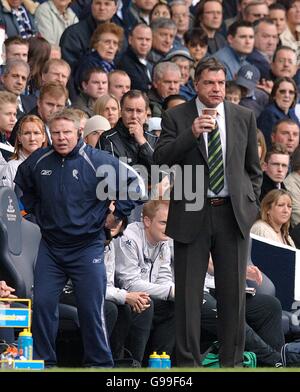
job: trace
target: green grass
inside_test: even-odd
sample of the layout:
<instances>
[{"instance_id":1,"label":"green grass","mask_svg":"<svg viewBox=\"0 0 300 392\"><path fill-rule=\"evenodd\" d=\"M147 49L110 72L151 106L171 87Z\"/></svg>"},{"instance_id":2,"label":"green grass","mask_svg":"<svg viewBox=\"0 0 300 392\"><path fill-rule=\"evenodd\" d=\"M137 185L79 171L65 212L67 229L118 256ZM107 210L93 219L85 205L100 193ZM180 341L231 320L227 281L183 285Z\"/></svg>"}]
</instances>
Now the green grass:
<instances>
[{"instance_id":1,"label":"green grass","mask_svg":"<svg viewBox=\"0 0 300 392\"><path fill-rule=\"evenodd\" d=\"M50 368L52 369L38 370L31 370L32 372L51 372L49 373L62 372L66 373L69 372L97 372L112 373L116 372L145 373L159 373L166 374L174 372L202 373L206 373L217 372L217 373L232 372L234 373L241 372L247 373L252 372L263 373L278 372L282 373L289 372L300 372L300 368L226 368L222 369L214 368L206 369L208 368L180 368L162 369L136 368L118 368L112 369L102 368L104 369L96 368ZM30 370L18 369L0 369L0 372L26 372L30 371Z\"/></svg>"}]
</instances>

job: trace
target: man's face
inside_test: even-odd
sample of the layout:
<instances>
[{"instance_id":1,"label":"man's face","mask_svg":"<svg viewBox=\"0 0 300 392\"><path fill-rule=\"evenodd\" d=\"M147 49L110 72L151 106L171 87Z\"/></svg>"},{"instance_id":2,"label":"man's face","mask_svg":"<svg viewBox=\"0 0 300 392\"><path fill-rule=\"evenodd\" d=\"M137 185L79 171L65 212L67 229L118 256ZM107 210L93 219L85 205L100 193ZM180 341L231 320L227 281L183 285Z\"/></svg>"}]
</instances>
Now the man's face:
<instances>
[{"instance_id":1,"label":"man's face","mask_svg":"<svg viewBox=\"0 0 300 392\"><path fill-rule=\"evenodd\" d=\"M237 29L237 34L233 37L232 35L228 35L227 39L230 45L237 53L242 54L249 54L253 51L254 43L254 31L252 27L241 27Z\"/></svg>"},{"instance_id":2,"label":"man's face","mask_svg":"<svg viewBox=\"0 0 300 392\"><path fill-rule=\"evenodd\" d=\"M11 132L16 122L16 118L17 110L16 104L7 103L0 105L0 131L3 132Z\"/></svg>"},{"instance_id":3,"label":"man's face","mask_svg":"<svg viewBox=\"0 0 300 392\"><path fill-rule=\"evenodd\" d=\"M238 8L238 12L241 13L243 21L245 19L245 15L244 11L247 6L248 5L252 2L254 1L252 0L242 0L241 3L238 3L237 8Z\"/></svg>"},{"instance_id":4,"label":"man's face","mask_svg":"<svg viewBox=\"0 0 300 392\"><path fill-rule=\"evenodd\" d=\"M225 95L225 74L223 70L215 71L211 71L207 69L201 73L199 80L195 82L195 88L198 96L201 102L208 107L215 107L224 101Z\"/></svg>"},{"instance_id":5,"label":"man's face","mask_svg":"<svg viewBox=\"0 0 300 392\"><path fill-rule=\"evenodd\" d=\"M285 30L286 26L286 14L284 10L277 9L279 10L273 9L275 10L270 10L269 16L271 20L275 23L277 30L278 35L282 33Z\"/></svg>"},{"instance_id":6,"label":"man's face","mask_svg":"<svg viewBox=\"0 0 300 392\"><path fill-rule=\"evenodd\" d=\"M255 48L262 52L263 53L269 56L273 56L274 52L275 52L278 41L278 37L277 30L276 26L266 23L261 22L255 34Z\"/></svg>"},{"instance_id":7,"label":"man's face","mask_svg":"<svg viewBox=\"0 0 300 392\"><path fill-rule=\"evenodd\" d=\"M237 92L233 92L229 93L226 93L226 100L230 101L230 102L238 105L240 102L241 98L241 94Z\"/></svg>"},{"instance_id":8,"label":"man's face","mask_svg":"<svg viewBox=\"0 0 300 392\"><path fill-rule=\"evenodd\" d=\"M116 73L117 74L112 74L109 79L109 92L115 96L120 101L123 96L126 92L130 90L131 85L131 81L129 77L126 75L124 75Z\"/></svg>"},{"instance_id":9,"label":"man's face","mask_svg":"<svg viewBox=\"0 0 300 392\"><path fill-rule=\"evenodd\" d=\"M215 1L210 1L204 5L204 9L202 18L201 22L204 27L208 30L218 30L220 27L222 22L223 12L222 6L219 2Z\"/></svg>"},{"instance_id":10,"label":"man's face","mask_svg":"<svg viewBox=\"0 0 300 392\"><path fill-rule=\"evenodd\" d=\"M114 14L116 13L117 7L116 3L112 0L93 0L91 7L92 16L99 22L105 22L110 21Z\"/></svg>"},{"instance_id":11,"label":"man's face","mask_svg":"<svg viewBox=\"0 0 300 392\"><path fill-rule=\"evenodd\" d=\"M176 34L176 30L172 29L164 28L160 28L153 32L153 39L152 48L156 50L161 53L166 54L169 52L173 45L174 39Z\"/></svg>"},{"instance_id":12,"label":"man's face","mask_svg":"<svg viewBox=\"0 0 300 392\"><path fill-rule=\"evenodd\" d=\"M65 106L66 101L66 97L65 96L57 97L52 96L49 94L45 94L41 100L39 97L37 104L38 108L38 112L42 119L47 125L49 121L49 120L53 114L62 110Z\"/></svg>"},{"instance_id":13,"label":"man's face","mask_svg":"<svg viewBox=\"0 0 300 392\"><path fill-rule=\"evenodd\" d=\"M108 79L107 74L103 73L97 73L99 72L95 73L92 73L88 82L82 82L82 86L83 92L93 99L95 100L100 97L104 95L108 92Z\"/></svg>"},{"instance_id":14,"label":"man's face","mask_svg":"<svg viewBox=\"0 0 300 392\"><path fill-rule=\"evenodd\" d=\"M16 9L22 4L23 0L8 0L8 2L11 7L12 8Z\"/></svg>"},{"instance_id":15,"label":"man's face","mask_svg":"<svg viewBox=\"0 0 300 392\"><path fill-rule=\"evenodd\" d=\"M269 15L269 10L267 5L265 4L258 4L260 5L251 6L247 15L246 16L245 20L250 22L252 23Z\"/></svg>"},{"instance_id":16,"label":"man's face","mask_svg":"<svg viewBox=\"0 0 300 392\"><path fill-rule=\"evenodd\" d=\"M62 156L66 156L74 149L77 144L78 140L78 130L72 121L64 119L57 119L52 122L50 131L51 135L53 148Z\"/></svg>"},{"instance_id":17,"label":"man's face","mask_svg":"<svg viewBox=\"0 0 300 392\"><path fill-rule=\"evenodd\" d=\"M8 74L2 76L2 81L5 88L8 91L15 94L15 95L20 96L25 90L26 85L28 76L28 71L24 66L20 65L17 65L12 68Z\"/></svg>"},{"instance_id":18,"label":"man's face","mask_svg":"<svg viewBox=\"0 0 300 392\"><path fill-rule=\"evenodd\" d=\"M264 164L264 170L267 175L271 178L271 180L277 183L282 183L285 178L287 174L289 165L289 155L279 154L272 154L270 157L268 162Z\"/></svg>"},{"instance_id":19,"label":"man's face","mask_svg":"<svg viewBox=\"0 0 300 392\"><path fill-rule=\"evenodd\" d=\"M181 57L174 61L178 66L180 70L181 74L181 82L184 86L187 83L190 77L191 62L187 59L183 57Z\"/></svg>"},{"instance_id":20,"label":"man's face","mask_svg":"<svg viewBox=\"0 0 300 392\"><path fill-rule=\"evenodd\" d=\"M276 57L271 65L271 67L273 74L277 77L289 77L293 78L295 75L297 71L297 60L296 53L291 50L281 49L283 50L278 51L276 55Z\"/></svg>"},{"instance_id":21,"label":"man's face","mask_svg":"<svg viewBox=\"0 0 300 392\"><path fill-rule=\"evenodd\" d=\"M295 151L299 144L299 128L297 124L292 124L284 123L284 122L278 125L276 133L272 133L271 137L272 143L280 143L286 146L287 149L290 155Z\"/></svg>"},{"instance_id":22,"label":"man's face","mask_svg":"<svg viewBox=\"0 0 300 392\"><path fill-rule=\"evenodd\" d=\"M146 13L150 13L150 12L153 8L158 2L158 0L135 0L135 4L136 4L138 8L146 12Z\"/></svg>"},{"instance_id":23,"label":"man's face","mask_svg":"<svg viewBox=\"0 0 300 392\"><path fill-rule=\"evenodd\" d=\"M147 239L151 244L155 244L159 242L160 241L165 241L169 239L169 237L165 234L168 214L168 207L164 205L161 205L154 216L151 220L148 216L144 218L144 223L146 231L146 235Z\"/></svg>"},{"instance_id":24,"label":"man's face","mask_svg":"<svg viewBox=\"0 0 300 392\"><path fill-rule=\"evenodd\" d=\"M185 5L175 5L173 6L172 7L172 18L175 23L177 27L178 34L182 34L188 30L189 26L189 10L187 6Z\"/></svg>"},{"instance_id":25,"label":"man's face","mask_svg":"<svg viewBox=\"0 0 300 392\"><path fill-rule=\"evenodd\" d=\"M66 87L70 74L70 70L67 66L56 64L54 64L49 67L48 73L46 73L42 74L42 80L44 84L48 82L54 82L56 81L60 83L64 86Z\"/></svg>"},{"instance_id":26,"label":"man's face","mask_svg":"<svg viewBox=\"0 0 300 392\"><path fill-rule=\"evenodd\" d=\"M26 62L28 61L28 54L29 46L24 44L15 44L13 43L7 47L6 54L6 61L13 60L22 60Z\"/></svg>"},{"instance_id":27,"label":"man's face","mask_svg":"<svg viewBox=\"0 0 300 392\"><path fill-rule=\"evenodd\" d=\"M124 102L123 101L123 106L121 110L121 114L122 120L126 128L129 128L129 125L134 124L137 122L141 125L142 125L146 122L147 116L146 104L143 98L141 97L137 97L139 98L126 98Z\"/></svg>"},{"instance_id":28,"label":"man's face","mask_svg":"<svg viewBox=\"0 0 300 392\"><path fill-rule=\"evenodd\" d=\"M181 76L180 72L173 71L171 70L166 70L160 79L156 81L153 81L153 85L161 97L164 98L168 97L170 95L179 94L180 83L181 81Z\"/></svg>"},{"instance_id":29,"label":"man's face","mask_svg":"<svg viewBox=\"0 0 300 392\"><path fill-rule=\"evenodd\" d=\"M287 19L289 24L292 25L299 25L300 23L300 1L295 1L297 2L294 2L290 9L287 12Z\"/></svg>"},{"instance_id":30,"label":"man's face","mask_svg":"<svg viewBox=\"0 0 300 392\"><path fill-rule=\"evenodd\" d=\"M152 43L152 32L150 28L142 26L137 26L134 30L131 36L129 36L128 42L134 50L135 52L139 57L146 58L151 49Z\"/></svg>"}]
</instances>

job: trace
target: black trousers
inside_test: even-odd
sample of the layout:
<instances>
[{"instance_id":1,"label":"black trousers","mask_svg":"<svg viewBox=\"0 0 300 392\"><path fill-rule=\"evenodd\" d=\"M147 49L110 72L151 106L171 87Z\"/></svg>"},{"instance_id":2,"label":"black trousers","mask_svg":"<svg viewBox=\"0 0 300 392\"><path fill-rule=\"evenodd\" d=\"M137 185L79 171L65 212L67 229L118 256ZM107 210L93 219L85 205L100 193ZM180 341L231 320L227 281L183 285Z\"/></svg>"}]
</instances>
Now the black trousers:
<instances>
[{"instance_id":1,"label":"black trousers","mask_svg":"<svg viewBox=\"0 0 300 392\"><path fill-rule=\"evenodd\" d=\"M284 343L284 338L281 319L282 311L281 305L278 299L269 295L257 294L254 296L246 296L246 328L245 351L252 351L256 354L258 365L263 366L275 366L281 359L280 350ZM204 293L204 303L202 307L202 325L201 323L202 338L208 346L209 345L217 338L217 304L215 298L208 293Z\"/></svg>"},{"instance_id":2,"label":"black trousers","mask_svg":"<svg viewBox=\"0 0 300 392\"><path fill-rule=\"evenodd\" d=\"M153 304L147 309L140 313L133 312L128 304L122 305L117 305L111 301L105 300L105 314L108 330L111 331L110 336L110 344L114 359L121 359L125 356L124 349L127 349L131 354L134 359L142 363L146 346L150 333L153 316ZM112 320L108 315L113 313L111 312L112 307L117 315L113 325Z\"/></svg>"},{"instance_id":3,"label":"black trousers","mask_svg":"<svg viewBox=\"0 0 300 392\"><path fill-rule=\"evenodd\" d=\"M248 238L244 239L241 234L230 202L219 206L204 205L203 213L207 219L194 243L185 244L174 241L174 260L176 295L175 308L176 330L176 353L178 366L188 367L193 366L200 366L201 360L200 340L201 312L204 282L210 253L214 262L214 269L216 289L216 295L218 306L218 340L220 344L220 362L222 366L232 367L241 365L243 361L243 356L245 336L245 287Z\"/></svg>"}]
</instances>

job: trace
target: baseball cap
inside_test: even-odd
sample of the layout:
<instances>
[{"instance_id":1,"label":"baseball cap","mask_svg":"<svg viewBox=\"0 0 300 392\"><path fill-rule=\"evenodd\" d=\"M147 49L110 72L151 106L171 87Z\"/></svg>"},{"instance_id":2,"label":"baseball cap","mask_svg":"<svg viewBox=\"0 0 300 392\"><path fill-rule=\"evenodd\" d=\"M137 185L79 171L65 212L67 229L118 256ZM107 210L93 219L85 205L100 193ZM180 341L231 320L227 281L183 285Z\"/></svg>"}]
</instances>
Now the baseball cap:
<instances>
[{"instance_id":1,"label":"baseball cap","mask_svg":"<svg viewBox=\"0 0 300 392\"><path fill-rule=\"evenodd\" d=\"M240 68L237 74L237 79L235 80L236 84L237 84L250 90L254 90L256 86L260 79L260 71L254 65L248 64L249 65L245 65Z\"/></svg>"},{"instance_id":2,"label":"baseball cap","mask_svg":"<svg viewBox=\"0 0 300 392\"><path fill-rule=\"evenodd\" d=\"M193 62L195 62L194 61L193 57L192 57L187 49L179 49L169 52L163 59L163 61L171 61L174 57L179 56L183 57Z\"/></svg>"},{"instance_id":3,"label":"baseball cap","mask_svg":"<svg viewBox=\"0 0 300 392\"><path fill-rule=\"evenodd\" d=\"M105 131L111 129L111 126L108 120L104 117L100 115L95 115L87 120L85 126L83 130L83 137L85 137L89 135L91 133L98 130Z\"/></svg>"},{"instance_id":4,"label":"baseball cap","mask_svg":"<svg viewBox=\"0 0 300 392\"><path fill-rule=\"evenodd\" d=\"M159 117L151 117L148 122L148 131L151 132L159 130L163 129L161 127L161 120L163 120Z\"/></svg>"}]
</instances>

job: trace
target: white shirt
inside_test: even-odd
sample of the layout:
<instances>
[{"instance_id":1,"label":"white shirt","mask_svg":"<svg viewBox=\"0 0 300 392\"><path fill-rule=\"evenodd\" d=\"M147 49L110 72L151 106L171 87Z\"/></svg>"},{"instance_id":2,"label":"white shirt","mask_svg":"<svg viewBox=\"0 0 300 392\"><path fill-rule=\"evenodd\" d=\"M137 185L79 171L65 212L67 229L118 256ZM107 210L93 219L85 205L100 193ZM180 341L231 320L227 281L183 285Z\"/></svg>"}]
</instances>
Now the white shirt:
<instances>
[{"instance_id":1,"label":"white shirt","mask_svg":"<svg viewBox=\"0 0 300 392\"><path fill-rule=\"evenodd\" d=\"M207 195L209 197L227 197L229 194L227 181L226 174L226 125L225 114L224 103L222 102L215 108L217 111L217 118L216 118L220 132L221 143L222 147L223 162L224 172L224 186L222 190L217 195L209 189ZM207 107L200 101L198 97L196 99L196 105L199 117L202 113L202 109ZM208 156L208 144L207 137L208 133L204 131L203 136L206 148L207 158Z\"/></svg>"}]
</instances>

